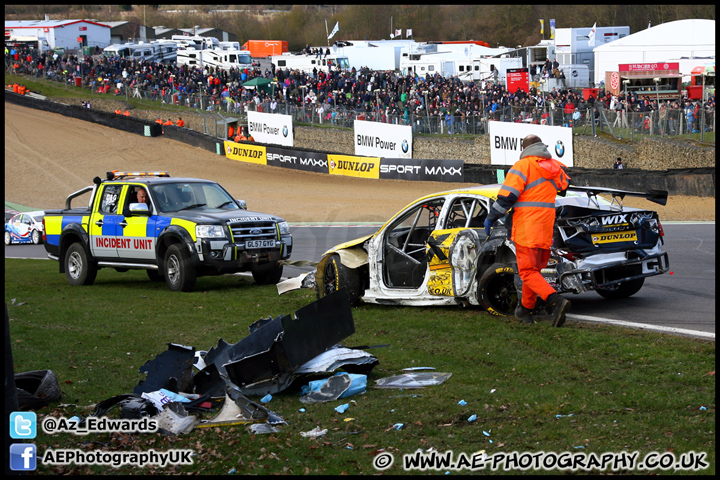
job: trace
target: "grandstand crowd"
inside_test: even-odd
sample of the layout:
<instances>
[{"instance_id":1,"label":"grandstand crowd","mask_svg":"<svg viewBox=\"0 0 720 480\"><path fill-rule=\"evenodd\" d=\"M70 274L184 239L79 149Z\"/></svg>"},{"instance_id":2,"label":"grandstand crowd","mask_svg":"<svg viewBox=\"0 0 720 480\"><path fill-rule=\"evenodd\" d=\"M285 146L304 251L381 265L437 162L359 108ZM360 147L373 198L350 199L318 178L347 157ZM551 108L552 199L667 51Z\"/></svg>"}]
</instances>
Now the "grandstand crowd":
<instances>
[{"instance_id":1,"label":"grandstand crowd","mask_svg":"<svg viewBox=\"0 0 720 480\"><path fill-rule=\"evenodd\" d=\"M654 118L662 119L664 115L676 120L665 124L668 130L679 121L687 122L685 131L697 131L700 127L698 121L702 108L705 116L714 116L715 95L702 102L680 98L669 101L657 100L652 93L645 94L634 92L617 96L607 94L600 88L597 97L583 98L582 93L568 88L554 88L549 92L539 92L534 88L509 92L503 85L490 80L465 83L456 78L444 78L438 74L421 76L414 74L403 75L392 71L373 71L366 68L338 71L305 73L297 70L252 68L227 71L132 60L125 58L108 58L101 55L87 55L82 58L50 52L34 55L29 51L10 51L6 50L6 68L17 73L41 76L75 85L79 83L95 92L166 101L194 108L213 109L238 113L246 109L280 113L279 105L303 106L319 112L318 119L333 119L341 112L352 112L357 115L367 114L367 119L386 121L391 118L409 125L412 118L431 117L447 123L449 133L457 125L464 125L474 118L503 121L561 125L568 125L593 118L598 122L601 111L636 113L633 117L636 131L647 130L651 112L655 112ZM257 77L263 77L272 81L272 88L244 88L244 84ZM481 121L479 129L472 129L477 133L486 133Z\"/></svg>"}]
</instances>

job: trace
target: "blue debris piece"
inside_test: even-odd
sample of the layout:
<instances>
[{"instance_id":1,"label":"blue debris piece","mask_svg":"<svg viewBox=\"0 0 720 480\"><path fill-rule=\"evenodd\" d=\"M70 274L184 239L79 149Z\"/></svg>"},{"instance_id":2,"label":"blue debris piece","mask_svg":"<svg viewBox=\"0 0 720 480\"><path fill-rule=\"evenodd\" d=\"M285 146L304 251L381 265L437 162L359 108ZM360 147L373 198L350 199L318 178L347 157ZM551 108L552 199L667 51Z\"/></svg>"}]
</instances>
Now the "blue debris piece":
<instances>
[{"instance_id":1,"label":"blue debris piece","mask_svg":"<svg viewBox=\"0 0 720 480\"><path fill-rule=\"evenodd\" d=\"M335 412L336 411L339 413L343 413L349 408L349 404L346 403L335 408Z\"/></svg>"},{"instance_id":2,"label":"blue debris piece","mask_svg":"<svg viewBox=\"0 0 720 480\"><path fill-rule=\"evenodd\" d=\"M468 419L467 418L468 422L472 422L476 420L477 420L477 416L478 415L475 414L471 415Z\"/></svg>"},{"instance_id":3,"label":"blue debris piece","mask_svg":"<svg viewBox=\"0 0 720 480\"><path fill-rule=\"evenodd\" d=\"M260 401L263 403L267 403L272 400L272 395L270 394L268 394L262 398L261 399Z\"/></svg>"},{"instance_id":4,"label":"blue debris piece","mask_svg":"<svg viewBox=\"0 0 720 480\"><path fill-rule=\"evenodd\" d=\"M467 404L467 402L463 399L458 402L458 405L462 406L466 406Z\"/></svg>"}]
</instances>

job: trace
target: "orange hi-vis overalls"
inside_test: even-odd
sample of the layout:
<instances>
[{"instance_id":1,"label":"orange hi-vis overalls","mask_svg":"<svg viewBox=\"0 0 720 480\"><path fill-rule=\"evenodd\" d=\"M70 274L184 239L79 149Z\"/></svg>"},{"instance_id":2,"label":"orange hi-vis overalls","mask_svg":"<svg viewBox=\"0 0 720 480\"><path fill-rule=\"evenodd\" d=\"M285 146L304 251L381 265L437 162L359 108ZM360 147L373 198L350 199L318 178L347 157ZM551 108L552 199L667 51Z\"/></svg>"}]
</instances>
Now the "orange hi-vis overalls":
<instances>
[{"instance_id":1,"label":"orange hi-vis overalls","mask_svg":"<svg viewBox=\"0 0 720 480\"><path fill-rule=\"evenodd\" d=\"M494 219L501 217L511 208L513 209L511 238L515 244L518 272L522 282L522 305L533 310L538 296L545 300L556 291L545 280L541 273L541 269L547 266L553 239L553 230L555 222L555 199L558 192L567 189L569 179L561 163L552 158L545 145L540 142L527 147L521 154L521 158L509 171L488 217Z\"/></svg>"}]
</instances>

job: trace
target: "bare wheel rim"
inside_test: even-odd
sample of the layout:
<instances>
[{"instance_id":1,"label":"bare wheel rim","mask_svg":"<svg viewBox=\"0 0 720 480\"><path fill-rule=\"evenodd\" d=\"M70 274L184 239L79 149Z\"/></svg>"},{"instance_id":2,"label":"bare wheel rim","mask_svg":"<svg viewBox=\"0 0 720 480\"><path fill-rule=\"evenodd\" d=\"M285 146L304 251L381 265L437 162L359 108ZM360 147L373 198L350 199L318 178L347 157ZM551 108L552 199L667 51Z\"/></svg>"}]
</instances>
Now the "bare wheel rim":
<instances>
[{"instance_id":1,"label":"bare wheel rim","mask_svg":"<svg viewBox=\"0 0 720 480\"><path fill-rule=\"evenodd\" d=\"M76 252L72 252L69 257L67 266L69 276L74 279L78 279L81 275L83 263L80 254Z\"/></svg>"},{"instance_id":2,"label":"bare wheel rim","mask_svg":"<svg viewBox=\"0 0 720 480\"><path fill-rule=\"evenodd\" d=\"M175 284L179 281L180 271L179 261L176 255L172 255L168 258L167 273L168 277L171 283Z\"/></svg>"},{"instance_id":3,"label":"bare wheel rim","mask_svg":"<svg viewBox=\"0 0 720 480\"><path fill-rule=\"evenodd\" d=\"M331 294L336 291L337 277L334 262L328 262L325 268L324 283L324 290L327 295Z\"/></svg>"},{"instance_id":4,"label":"bare wheel rim","mask_svg":"<svg viewBox=\"0 0 720 480\"><path fill-rule=\"evenodd\" d=\"M491 301L492 307L501 312L506 314L511 313L517 301L517 294L515 290L514 280L512 275L503 275L496 278L488 285L487 289Z\"/></svg>"}]
</instances>

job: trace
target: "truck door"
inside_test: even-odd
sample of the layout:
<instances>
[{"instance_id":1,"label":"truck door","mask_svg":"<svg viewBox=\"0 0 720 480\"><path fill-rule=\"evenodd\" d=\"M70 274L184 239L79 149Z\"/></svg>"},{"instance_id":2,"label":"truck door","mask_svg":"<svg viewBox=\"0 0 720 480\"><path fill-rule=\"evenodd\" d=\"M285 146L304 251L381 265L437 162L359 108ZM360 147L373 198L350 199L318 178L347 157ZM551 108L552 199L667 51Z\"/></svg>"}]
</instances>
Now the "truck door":
<instances>
[{"instance_id":1,"label":"truck door","mask_svg":"<svg viewBox=\"0 0 720 480\"><path fill-rule=\"evenodd\" d=\"M103 258L117 258L118 225L123 217L118 214L121 193L124 185L101 184L99 188L98 194L93 207L93 214L89 225L90 249L94 257L98 259Z\"/></svg>"},{"instance_id":2,"label":"truck door","mask_svg":"<svg viewBox=\"0 0 720 480\"><path fill-rule=\"evenodd\" d=\"M155 243L157 236L155 230L157 209L153 210L152 194L148 191L151 205L148 205L151 216L130 213L129 209L130 203L138 203L137 194L138 188L148 189L141 185L129 185L123 198L120 219L117 232L119 240L117 249L119 258L135 261L149 260L147 263L155 263Z\"/></svg>"}]
</instances>

